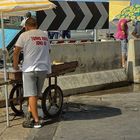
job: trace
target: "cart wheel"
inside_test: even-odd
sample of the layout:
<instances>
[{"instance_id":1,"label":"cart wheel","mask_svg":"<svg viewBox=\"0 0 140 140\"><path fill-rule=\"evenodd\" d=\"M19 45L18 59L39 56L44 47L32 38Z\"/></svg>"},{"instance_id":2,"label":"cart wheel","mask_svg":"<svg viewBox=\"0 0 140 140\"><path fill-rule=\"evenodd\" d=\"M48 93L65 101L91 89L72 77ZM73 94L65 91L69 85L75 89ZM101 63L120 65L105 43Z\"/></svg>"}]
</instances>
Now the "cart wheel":
<instances>
[{"instance_id":1,"label":"cart wheel","mask_svg":"<svg viewBox=\"0 0 140 140\"><path fill-rule=\"evenodd\" d=\"M22 84L18 84L16 85L12 88L12 89L10 93L9 100L10 105L12 110L17 114L15 115L23 115L22 105L24 101L23 94L23 88Z\"/></svg>"},{"instance_id":2,"label":"cart wheel","mask_svg":"<svg viewBox=\"0 0 140 140\"><path fill-rule=\"evenodd\" d=\"M42 102L42 106L43 112L46 116L47 117L55 117L59 115L62 109L63 101L63 93L60 87L56 85L50 85L50 86L46 88L43 94Z\"/></svg>"}]
</instances>

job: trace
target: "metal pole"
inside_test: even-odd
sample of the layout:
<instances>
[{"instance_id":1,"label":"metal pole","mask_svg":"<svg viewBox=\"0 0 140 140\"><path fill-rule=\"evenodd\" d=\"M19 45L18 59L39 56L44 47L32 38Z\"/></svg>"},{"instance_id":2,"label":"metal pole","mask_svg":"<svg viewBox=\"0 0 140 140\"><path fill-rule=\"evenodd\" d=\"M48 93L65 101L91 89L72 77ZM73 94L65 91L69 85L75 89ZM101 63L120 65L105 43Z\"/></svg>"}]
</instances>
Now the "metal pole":
<instances>
[{"instance_id":1,"label":"metal pole","mask_svg":"<svg viewBox=\"0 0 140 140\"><path fill-rule=\"evenodd\" d=\"M98 39L98 30L96 29L94 29L94 41L95 43Z\"/></svg>"},{"instance_id":2,"label":"metal pole","mask_svg":"<svg viewBox=\"0 0 140 140\"><path fill-rule=\"evenodd\" d=\"M2 44L3 54L4 68L4 81L7 82L7 78L6 63L6 56L5 41L4 26L3 14L1 11L1 25L2 39ZM6 116L7 120L7 127L9 127L9 114L8 99L8 89L7 84L3 86L6 88L4 88L5 90L4 89L5 94L5 98L6 102L5 100L6 104L6 114L7 118Z\"/></svg>"}]
</instances>

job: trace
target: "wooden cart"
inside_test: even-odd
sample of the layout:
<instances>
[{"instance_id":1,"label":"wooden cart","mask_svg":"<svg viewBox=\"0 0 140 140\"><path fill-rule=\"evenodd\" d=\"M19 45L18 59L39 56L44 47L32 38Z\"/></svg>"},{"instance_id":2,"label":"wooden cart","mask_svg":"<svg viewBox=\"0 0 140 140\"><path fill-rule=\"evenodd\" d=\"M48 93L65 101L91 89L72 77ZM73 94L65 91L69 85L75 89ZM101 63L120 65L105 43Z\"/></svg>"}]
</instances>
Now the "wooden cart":
<instances>
[{"instance_id":1,"label":"wooden cart","mask_svg":"<svg viewBox=\"0 0 140 140\"><path fill-rule=\"evenodd\" d=\"M45 90L40 98L42 102L41 103L44 115L48 116L49 117L55 117L55 116L60 114L62 108L63 102L63 93L61 89L57 84L57 77L60 75L64 75L65 73L74 72L77 66L78 66L78 62L77 61L74 61L70 62L66 62L52 65L52 73L45 76L49 79L49 82ZM22 106L26 99L23 97L23 93L22 76L22 72L20 71L8 71L7 74L8 80L7 82L3 82L3 84L12 84L13 86L12 90L10 92L9 97L9 101L11 108L16 114L17 115L21 115L23 114L23 110ZM0 74L0 78L4 77L3 76L3 72L1 70ZM52 78L54 78L54 83L52 83Z\"/></svg>"}]
</instances>

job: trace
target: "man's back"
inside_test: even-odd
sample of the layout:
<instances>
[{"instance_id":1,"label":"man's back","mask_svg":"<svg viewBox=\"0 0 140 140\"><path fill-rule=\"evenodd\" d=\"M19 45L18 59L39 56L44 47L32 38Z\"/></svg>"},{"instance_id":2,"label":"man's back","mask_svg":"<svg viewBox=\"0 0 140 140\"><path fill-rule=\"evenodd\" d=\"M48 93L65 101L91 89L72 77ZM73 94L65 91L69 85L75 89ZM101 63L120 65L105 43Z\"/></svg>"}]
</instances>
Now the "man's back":
<instances>
[{"instance_id":1,"label":"man's back","mask_svg":"<svg viewBox=\"0 0 140 140\"><path fill-rule=\"evenodd\" d=\"M36 30L32 30L24 32L20 37L16 44L17 46L21 46L23 49L24 56L24 60L22 69L24 72L33 71L41 71L46 70L50 72L50 63L49 52L50 46L48 38L46 34L42 31L38 29L34 29ZM22 44L23 42L23 46Z\"/></svg>"}]
</instances>

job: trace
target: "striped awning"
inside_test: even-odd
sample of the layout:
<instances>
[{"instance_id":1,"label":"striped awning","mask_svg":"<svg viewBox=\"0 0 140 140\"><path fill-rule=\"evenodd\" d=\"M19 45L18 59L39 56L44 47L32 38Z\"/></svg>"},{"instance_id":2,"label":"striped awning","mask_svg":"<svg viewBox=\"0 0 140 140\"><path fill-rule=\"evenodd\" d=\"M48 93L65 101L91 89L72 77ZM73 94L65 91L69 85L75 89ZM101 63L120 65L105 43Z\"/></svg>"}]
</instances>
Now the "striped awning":
<instances>
[{"instance_id":1,"label":"striped awning","mask_svg":"<svg viewBox=\"0 0 140 140\"><path fill-rule=\"evenodd\" d=\"M21 12L22 13L30 10L31 11L36 11L50 9L54 8L55 6L54 4L47 0L0 0L0 12L4 13L8 13L8 15L12 15L14 14L15 16L15 13L19 13L16 15L20 15ZM18 12L20 11L20 13Z\"/></svg>"}]
</instances>

